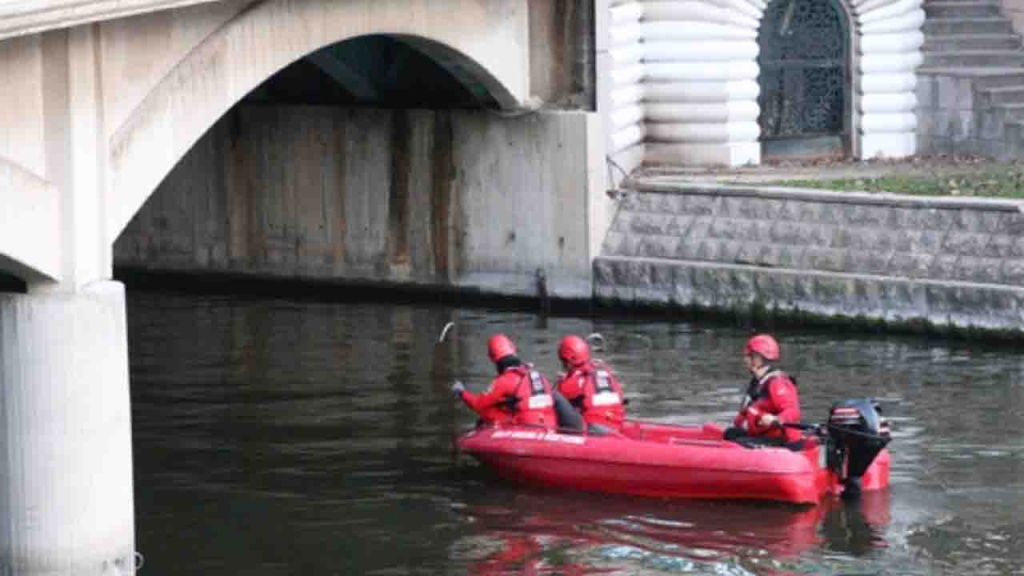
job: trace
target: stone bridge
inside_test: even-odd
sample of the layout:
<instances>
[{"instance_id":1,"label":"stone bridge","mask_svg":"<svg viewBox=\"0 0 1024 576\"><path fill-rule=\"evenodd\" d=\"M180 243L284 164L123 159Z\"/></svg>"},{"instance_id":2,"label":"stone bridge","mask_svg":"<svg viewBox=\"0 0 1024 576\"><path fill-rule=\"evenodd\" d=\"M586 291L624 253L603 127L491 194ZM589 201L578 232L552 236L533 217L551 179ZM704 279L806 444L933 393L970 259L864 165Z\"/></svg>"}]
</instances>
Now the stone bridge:
<instances>
[{"instance_id":1,"label":"stone bridge","mask_svg":"<svg viewBox=\"0 0 1024 576\"><path fill-rule=\"evenodd\" d=\"M438 108L475 108L476 121L457 125L457 134L475 145L461 156L450 157L421 203L416 170L391 170L396 154L414 155L403 166L432 161L432 140L398 146L382 164L355 157L349 163L369 211L380 205L396 230L429 227L448 209L447 193L459 174L464 203L478 202L476 218L456 231L437 224L427 240L439 243L441 277L456 282L445 268L448 252L475 246L465 264L530 279L539 267L564 270L561 290L589 292L590 246L599 246L585 217L565 228L559 241L540 247L540 233L510 249L508 235L517 215L495 200L517 201L510 191L527 190L556 204L594 207L580 212L599 219L606 188L600 125L595 116L592 3L572 0L137 0L116 3L28 0L0 5L0 236L0 284L17 288L0 294L0 519L0 574L127 574L135 572L130 411L124 288L112 279L114 242L167 176L224 115L249 94L266 94L269 80L296 67L311 67L354 103L355 122L375 126L381 114L363 107L416 108L420 92L460 95L460 102L431 101ZM382 78L380 50L394 50L414 63L405 72L429 68L431 76ZM389 237L391 253L401 254L413 236ZM551 231L565 215L555 213L537 229ZM373 176L384 173L386 186L407 191L390 195ZM480 167L500 165L504 180ZM426 139L413 118L409 134ZM529 169L540 155L547 159L543 169Z\"/></svg>"}]
</instances>

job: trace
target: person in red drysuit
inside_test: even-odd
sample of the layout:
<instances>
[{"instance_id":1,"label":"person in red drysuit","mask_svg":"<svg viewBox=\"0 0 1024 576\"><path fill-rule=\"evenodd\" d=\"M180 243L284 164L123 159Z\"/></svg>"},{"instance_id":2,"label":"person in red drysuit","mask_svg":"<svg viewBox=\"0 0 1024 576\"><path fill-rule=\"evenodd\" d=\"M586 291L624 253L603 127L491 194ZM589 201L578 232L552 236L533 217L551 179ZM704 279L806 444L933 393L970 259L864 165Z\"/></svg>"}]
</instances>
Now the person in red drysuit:
<instances>
[{"instance_id":1,"label":"person in red drysuit","mask_svg":"<svg viewBox=\"0 0 1024 576\"><path fill-rule=\"evenodd\" d=\"M552 389L547 379L531 365L523 363L516 355L516 347L505 334L495 334L488 341L489 358L495 364L498 374L486 391L480 394L469 392L461 382L456 382L452 389L455 396L480 415L481 424L518 425L532 425L553 429L557 427L557 420L553 406Z\"/></svg>"},{"instance_id":2,"label":"person in red drysuit","mask_svg":"<svg viewBox=\"0 0 1024 576\"><path fill-rule=\"evenodd\" d=\"M734 419L733 427L725 431L725 439L736 439L744 436L755 437L781 444L799 442L801 434L798 429L783 426L798 423L801 417L798 391L795 382L784 372L775 368L772 364L781 358L779 343L771 336L766 334L758 334L749 339L744 348L745 363L752 376L742 407Z\"/></svg>"},{"instance_id":3,"label":"person in red drysuit","mask_svg":"<svg viewBox=\"0 0 1024 576\"><path fill-rule=\"evenodd\" d=\"M604 426L613 430L620 430L625 416L625 403L621 385L612 371L600 361L592 361L590 347L584 339L576 335L568 335L560 343L558 354L566 373L559 381L556 388L582 415L587 424Z\"/></svg>"}]
</instances>

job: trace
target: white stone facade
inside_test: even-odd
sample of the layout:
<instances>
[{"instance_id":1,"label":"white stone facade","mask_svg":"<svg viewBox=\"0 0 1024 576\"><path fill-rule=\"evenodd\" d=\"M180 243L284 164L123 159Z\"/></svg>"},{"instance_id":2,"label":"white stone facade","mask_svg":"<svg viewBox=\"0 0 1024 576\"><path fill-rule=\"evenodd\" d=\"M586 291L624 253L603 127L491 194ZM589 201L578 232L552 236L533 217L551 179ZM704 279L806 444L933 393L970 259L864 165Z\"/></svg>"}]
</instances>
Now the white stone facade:
<instances>
[{"instance_id":1,"label":"white stone facade","mask_svg":"<svg viewBox=\"0 0 1024 576\"><path fill-rule=\"evenodd\" d=\"M611 3L608 29L610 62L608 83L609 155L654 164L735 166L760 163L758 29L768 1L760 0L710 0L656 1L618 0ZM851 93L852 152L857 158L902 157L915 153L915 71L922 61L924 11L921 0L854 0L843 2L850 27L850 69L854 71Z\"/></svg>"}]
</instances>

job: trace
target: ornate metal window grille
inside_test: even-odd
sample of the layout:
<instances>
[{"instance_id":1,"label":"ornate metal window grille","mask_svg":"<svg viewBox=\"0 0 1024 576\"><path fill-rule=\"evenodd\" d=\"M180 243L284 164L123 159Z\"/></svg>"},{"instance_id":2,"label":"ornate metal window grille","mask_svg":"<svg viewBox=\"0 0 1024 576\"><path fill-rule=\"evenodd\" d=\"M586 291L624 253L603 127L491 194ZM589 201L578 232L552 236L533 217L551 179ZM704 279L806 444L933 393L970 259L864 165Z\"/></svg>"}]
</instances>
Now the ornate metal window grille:
<instances>
[{"instance_id":1,"label":"ornate metal window grille","mask_svg":"<svg viewBox=\"0 0 1024 576\"><path fill-rule=\"evenodd\" d=\"M759 97L760 113L759 121L763 139L844 134L846 108L847 48L845 18L831 0L772 0L766 10L758 35L761 92Z\"/></svg>"}]
</instances>

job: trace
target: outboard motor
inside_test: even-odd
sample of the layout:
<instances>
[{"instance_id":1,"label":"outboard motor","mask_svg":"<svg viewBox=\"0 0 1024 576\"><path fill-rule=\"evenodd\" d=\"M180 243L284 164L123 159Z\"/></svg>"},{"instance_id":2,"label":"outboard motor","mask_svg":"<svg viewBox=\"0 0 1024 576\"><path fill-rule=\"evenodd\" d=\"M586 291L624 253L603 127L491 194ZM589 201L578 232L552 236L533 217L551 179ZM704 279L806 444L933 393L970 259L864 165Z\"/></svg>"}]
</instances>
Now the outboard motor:
<instances>
[{"instance_id":1,"label":"outboard motor","mask_svg":"<svg viewBox=\"0 0 1024 576\"><path fill-rule=\"evenodd\" d=\"M881 414L881 410L874 399L852 399L838 402L832 406L827 424L828 436L827 461L829 469L836 473L845 486L842 494L844 498L858 498L861 492L861 478L875 458L891 440L889 426Z\"/></svg>"}]
</instances>

